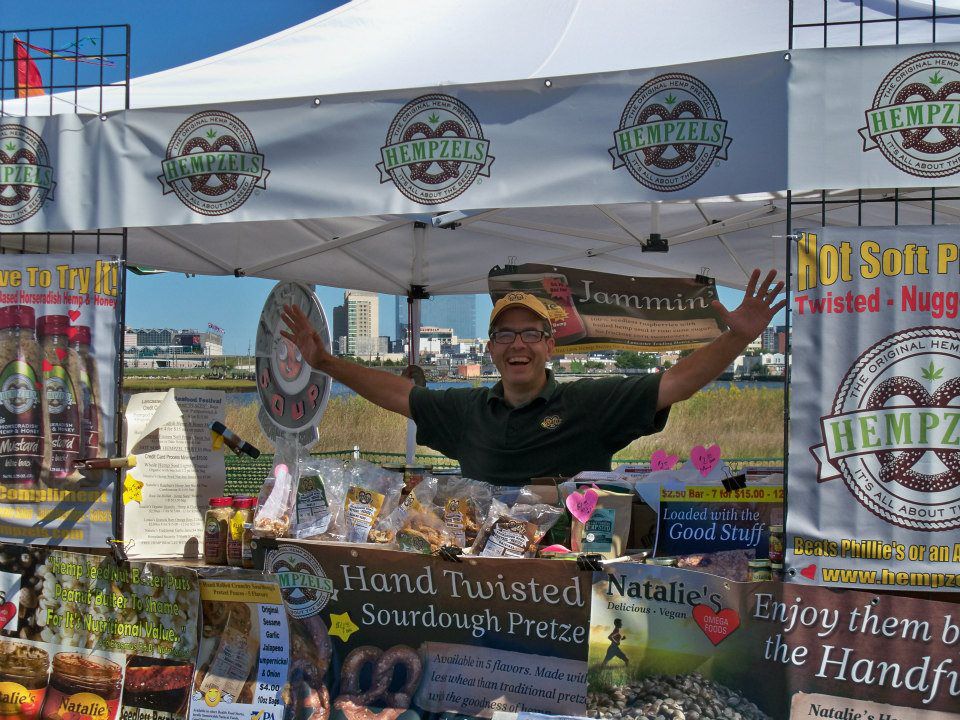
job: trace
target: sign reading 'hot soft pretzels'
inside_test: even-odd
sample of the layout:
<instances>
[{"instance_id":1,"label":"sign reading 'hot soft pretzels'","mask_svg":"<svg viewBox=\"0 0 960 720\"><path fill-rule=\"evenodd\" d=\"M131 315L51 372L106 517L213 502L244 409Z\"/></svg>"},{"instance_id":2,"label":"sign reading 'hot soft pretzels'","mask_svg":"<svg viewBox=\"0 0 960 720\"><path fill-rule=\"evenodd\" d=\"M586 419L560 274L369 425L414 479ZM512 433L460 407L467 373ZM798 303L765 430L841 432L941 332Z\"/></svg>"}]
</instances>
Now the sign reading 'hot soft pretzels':
<instances>
[{"instance_id":1,"label":"sign reading 'hot soft pretzels'","mask_svg":"<svg viewBox=\"0 0 960 720\"><path fill-rule=\"evenodd\" d=\"M791 404L791 454L788 483L792 512L788 515L787 564L797 581L836 585L949 589L960 587L960 545L954 536L960 522L960 295L955 286L960 250L951 235L936 227L869 228L803 233L797 245Z\"/></svg>"}]
</instances>

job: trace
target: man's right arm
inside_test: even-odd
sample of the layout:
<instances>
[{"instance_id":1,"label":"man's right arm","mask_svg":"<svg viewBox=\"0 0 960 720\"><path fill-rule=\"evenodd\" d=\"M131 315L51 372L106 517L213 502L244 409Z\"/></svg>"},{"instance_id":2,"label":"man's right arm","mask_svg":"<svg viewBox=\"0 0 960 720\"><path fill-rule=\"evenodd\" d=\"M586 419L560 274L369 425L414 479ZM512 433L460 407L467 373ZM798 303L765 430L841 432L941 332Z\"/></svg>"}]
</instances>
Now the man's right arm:
<instances>
[{"instance_id":1,"label":"man's right arm","mask_svg":"<svg viewBox=\"0 0 960 720\"><path fill-rule=\"evenodd\" d=\"M386 372L373 369L335 357L324 346L322 340L301 308L285 304L282 318L288 329L280 333L297 346L303 358L309 365L345 385L374 404L407 417L411 416L409 397L413 385L409 379Z\"/></svg>"}]
</instances>

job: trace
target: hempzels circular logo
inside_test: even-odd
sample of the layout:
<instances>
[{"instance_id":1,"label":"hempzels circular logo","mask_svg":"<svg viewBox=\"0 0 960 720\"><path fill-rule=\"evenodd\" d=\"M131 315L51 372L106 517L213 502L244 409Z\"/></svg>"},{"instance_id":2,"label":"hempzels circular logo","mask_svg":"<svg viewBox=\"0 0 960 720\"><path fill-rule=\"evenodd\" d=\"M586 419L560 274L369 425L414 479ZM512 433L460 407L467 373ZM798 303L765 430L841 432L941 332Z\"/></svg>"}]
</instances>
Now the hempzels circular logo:
<instances>
[{"instance_id":1,"label":"hempzels circular logo","mask_svg":"<svg viewBox=\"0 0 960 720\"><path fill-rule=\"evenodd\" d=\"M860 356L846 374L835 397L832 413L820 419L823 444L810 449L820 465L818 482L841 478L862 506L889 523L912 530L947 531L960 527L960 404L960 329L927 325L902 331L880 340Z\"/></svg>"},{"instance_id":2,"label":"hempzels circular logo","mask_svg":"<svg viewBox=\"0 0 960 720\"><path fill-rule=\"evenodd\" d=\"M46 145L38 134L20 124L0 125L0 225L12 225L20 223L36 214L47 200L52 200L55 187L54 174Z\"/></svg>"},{"instance_id":3,"label":"hempzels circular logo","mask_svg":"<svg viewBox=\"0 0 960 720\"><path fill-rule=\"evenodd\" d=\"M717 100L706 85L692 76L682 73L669 73L651 79L637 90L624 108L618 129L614 133L614 147L608 149L615 169L625 166L633 177L644 186L656 191L671 192L685 188L698 181L717 160L726 160L731 138L726 135L727 122L722 118Z\"/></svg>"},{"instance_id":4,"label":"hempzels circular logo","mask_svg":"<svg viewBox=\"0 0 960 720\"><path fill-rule=\"evenodd\" d=\"M395 116L388 130L385 143L381 148L381 162L375 166L380 171L381 183L392 181L404 196L417 203L425 205L438 205L459 196L477 180L478 176L489 177L494 157L489 154L490 142L484 138L480 123L469 107L455 98L441 94L428 94L407 103Z\"/></svg>"},{"instance_id":5,"label":"hempzels circular logo","mask_svg":"<svg viewBox=\"0 0 960 720\"><path fill-rule=\"evenodd\" d=\"M331 597L336 601L336 593L331 579L327 577L316 558L306 550L298 547L286 545L270 551L266 554L264 562L264 572L277 574L282 596L286 607L293 617L301 619L315 615L325 608Z\"/></svg>"},{"instance_id":6,"label":"hempzels circular logo","mask_svg":"<svg viewBox=\"0 0 960 720\"><path fill-rule=\"evenodd\" d=\"M887 161L908 174L926 178L944 177L960 172L960 54L944 51L933 51L912 56L892 69L880 84L870 108L865 111L866 126L859 129L865 152L878 148Z\"/></svg>"},{"instance_id":7,"label":"hempzels circular logo","mask_svg":"<svg viewBox=\"0 0 960 720\"><path fill-rule=\"evenodd\" d=\"M264 166L264 155L259 152L252 134L245 124L233 115L220 111L204 111L191 116L176 129L168 145L165 158L161 164L163 173L158 177L165 195L173 192L190 209L201 214L213 216L228 214L242 205L256 189L265 189L269 171Z\"/></svg>"}]
</instances>

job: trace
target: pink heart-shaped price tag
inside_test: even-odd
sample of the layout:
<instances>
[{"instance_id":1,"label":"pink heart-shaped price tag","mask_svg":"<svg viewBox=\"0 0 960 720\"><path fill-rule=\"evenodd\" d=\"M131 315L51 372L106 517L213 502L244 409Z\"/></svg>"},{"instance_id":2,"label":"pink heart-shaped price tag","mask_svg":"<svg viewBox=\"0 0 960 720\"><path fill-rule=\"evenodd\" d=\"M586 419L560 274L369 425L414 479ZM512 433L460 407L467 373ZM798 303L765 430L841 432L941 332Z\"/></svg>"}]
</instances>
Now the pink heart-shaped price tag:
<instances>
[{"instance_id":1,"label":"pink heart-shaped price tag","mask_svg":"<svg viewBox=\"0 0 960 720\"><path fill-rule=\"evenodd\" d=\"M565 504L572 516L582 524L586 524L596 508L598 497L597 492L591 488L587 488L583 493L574 492L566 497Z\"/></svg>"},{"instance_id":2,"label":"pink heart-shaped price tag","mask_svg":"<svg viewBox=\"0 0 960 720\"><path fill-rule=\"evenodd\" d=\"M651 469L655 471L670 470L675 466L679 458L675 455L668 455L663 449L658 449L653 452L651 456Z\"/></svg>"},{"instance_id":3,"label":"pink heart-shaped price tag","mask_svg":"<svg viewBox=\"0 0 960 720\"><path fill-rule=\"evenodd\" d=\"M714 444L709 448L705 448L702 445L694 447L691 451L690 458L702 477L706 477L717 464L721 457L721 450L719 445Z\"/></svg>"},{"instance_id":4,"label":"pink heart-shaped price tag","mask_svg":"<svg viewBox=\"0 0 960 720\"><path fill-rule=\"evenodd\" d=\"M9 601L0 606L0 629L3 629L13 618L17 613L17 606L12 602Z\"/></svg>"}]
</instances>

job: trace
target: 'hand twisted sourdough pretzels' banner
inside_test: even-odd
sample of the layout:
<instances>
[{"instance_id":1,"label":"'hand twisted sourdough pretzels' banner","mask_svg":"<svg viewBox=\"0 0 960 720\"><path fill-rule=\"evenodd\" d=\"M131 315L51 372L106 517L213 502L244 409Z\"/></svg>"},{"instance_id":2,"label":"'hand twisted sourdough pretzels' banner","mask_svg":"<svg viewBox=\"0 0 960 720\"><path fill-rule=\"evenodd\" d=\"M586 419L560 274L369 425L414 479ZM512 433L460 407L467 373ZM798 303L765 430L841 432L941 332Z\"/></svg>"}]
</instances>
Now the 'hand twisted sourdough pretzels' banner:
<instances>
[{"instance_id":1,"label":"'hand twisted sourdough pretzels' banner","mask_svg":"<svg viewBox=\"0 0 960 720\"><path fill-rule=\"evenodd\" d=\"M258 543L266 571L277 575L289 614L329 627L332 672L327 682L333 709L351 720L368 716L370 707L389 709L391 719L407 710L421 714L451 712L488 718L496 711L582 715L585 709L590 574L579 571L575 562L556 560L504 561L479 557L455 563L436 557L351 545L331 545L282 540Z\"/></svg>"},{"instance_id":2,"label":"'hand twisted sourdough pretzels' banner","mask_svg":"<svg viewBox=\"0 0 960 720\"><path fill-rule=\"evenodd\" d=\"M792 305L794 318L789 491L787 566L795 581L825 585L923 589L955 591L960 583L960 404L960 294L957 290L960 250L955 233L941 227L829 229L816 233L803 233L797 247Z\"/></svg>"},{"instance_id":3,"label":"'hand twisted sourdough pretzels' banner","mask_svg":"<svg viewBox=\"0 0 960 720\"><path fill-rule=\"evenodd\" d=\"M717 337L725 328L710 303L718 298L713 280L701 281L689 278L666 278L632 277L538 264L524 264L505 271L498 268L491 270L488 280L491 299L495 302L510 292L526 292L541 299L549 311L558 353L587 352L598 350L621 349L638 351L677 350L697 347Z\"/></svg>"}]
</instances>

